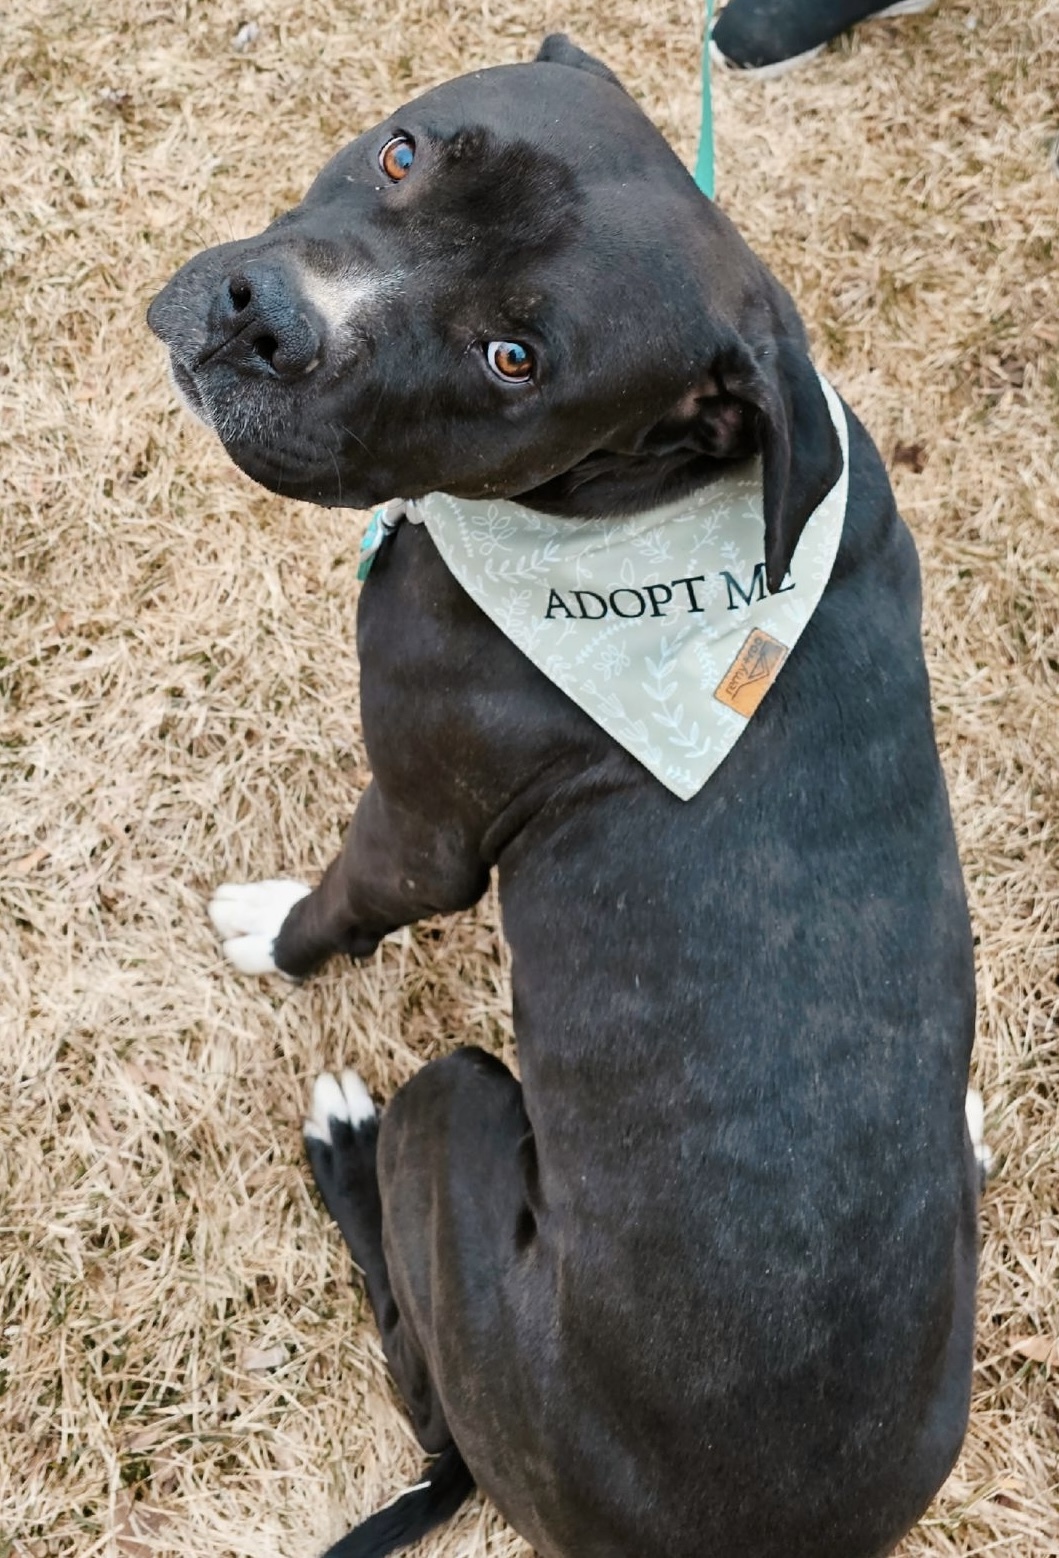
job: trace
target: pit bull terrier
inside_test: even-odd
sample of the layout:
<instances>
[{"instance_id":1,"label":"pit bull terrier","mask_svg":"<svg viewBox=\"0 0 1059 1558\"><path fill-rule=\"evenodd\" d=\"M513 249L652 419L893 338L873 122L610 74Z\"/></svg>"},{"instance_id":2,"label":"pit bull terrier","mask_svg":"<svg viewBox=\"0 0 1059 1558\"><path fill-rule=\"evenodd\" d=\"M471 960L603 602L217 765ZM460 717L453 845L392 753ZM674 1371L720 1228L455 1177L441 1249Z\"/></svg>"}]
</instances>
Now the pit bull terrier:
<instances>
[{"instance_id":1,"label":"pit bull terrier","mask_svg":"<svg viewBox=\"0 0 1059 1558\"><path fill-rule=\"evenodd\" d=\"M294 881L224 886L210 907L231 962L302 979L335 953L367 958L395 928L468 908L498 869L522 1077L473 1047L426 1064L379 1116L356 1074L319 1078L305 1134L315 1181L362 1271L389 1362L424 1450L436 1456L424 1482L335 1547L344 1556L387 1552L420 1536L478 1486L543 1558L874 1558L909 1529L953 1466L968 1415L976 1263L977 1172L964 1106L975 1011L970 929L921 653L920 585L913 544L869 435L814 371L788 296L607 69L558 36L530 63L483 70L432 90L355 140L328 163L301 203L261 233L199 254L150 307L178 387L240 468L275 493L321 505L452 504L456 532L387 514L358 606L363 729L373 774L339 855L314 891ZM603 527L685 510L734 473L757 485L758 555L750 578L730 570L749 605L785 603L811 519L843 481L834 555L818 581L821 598L746 725L705 783L676 783L491 616L438 538L458 532L467 511L577 539ZM673 547L652 577L670 596L592 586L614 617L694 616L709 571L694 572ZM569 580L547 622L574 631L580 620Z\"/></svg>"}]
</instances>

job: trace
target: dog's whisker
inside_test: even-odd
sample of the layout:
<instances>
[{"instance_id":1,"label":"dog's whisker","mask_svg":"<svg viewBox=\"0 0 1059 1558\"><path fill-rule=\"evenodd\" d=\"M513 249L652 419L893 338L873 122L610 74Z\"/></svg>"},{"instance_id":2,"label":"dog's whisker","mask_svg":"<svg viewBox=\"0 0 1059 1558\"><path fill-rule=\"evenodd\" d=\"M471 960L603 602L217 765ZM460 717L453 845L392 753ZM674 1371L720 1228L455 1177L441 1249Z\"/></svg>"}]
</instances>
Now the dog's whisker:
<instances>
[{"instance_id":1,"label":"dog's whisker","mask_svg":"<svg viewBox=\"0 0 1059 1558\"><path fill-rule=\"evenodd\" d=\"M340 423L335 425L340 431L346 434L364 449L367 454L371 455L372 451L368 444L351 428L344 424Z\"/></svg>"}]
</instances>

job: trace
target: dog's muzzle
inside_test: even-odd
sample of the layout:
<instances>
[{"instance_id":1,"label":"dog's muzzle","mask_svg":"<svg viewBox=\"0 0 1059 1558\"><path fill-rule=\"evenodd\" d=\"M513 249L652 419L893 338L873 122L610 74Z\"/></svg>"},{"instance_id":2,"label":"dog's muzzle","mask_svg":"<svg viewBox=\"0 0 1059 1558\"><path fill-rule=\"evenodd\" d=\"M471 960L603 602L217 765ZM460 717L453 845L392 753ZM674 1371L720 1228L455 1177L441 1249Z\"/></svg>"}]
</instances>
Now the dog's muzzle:
<instances>
[{"instance_id":1,"label":"dog's muzzle","mask_svg":"<svg viewBox=\"0 0 1059 1558\"><path fill-rule=\"evenodd\" d=\"M249 260L221 276L206 299L203 285L193 274L179 273L148 308L148 325L173 352L177 375L194 375L210 366L221 363L247 378L293 381L304 377L319 365L323 347L323 326L292 268L277 256Z\"/></svg>"}]
</instances>

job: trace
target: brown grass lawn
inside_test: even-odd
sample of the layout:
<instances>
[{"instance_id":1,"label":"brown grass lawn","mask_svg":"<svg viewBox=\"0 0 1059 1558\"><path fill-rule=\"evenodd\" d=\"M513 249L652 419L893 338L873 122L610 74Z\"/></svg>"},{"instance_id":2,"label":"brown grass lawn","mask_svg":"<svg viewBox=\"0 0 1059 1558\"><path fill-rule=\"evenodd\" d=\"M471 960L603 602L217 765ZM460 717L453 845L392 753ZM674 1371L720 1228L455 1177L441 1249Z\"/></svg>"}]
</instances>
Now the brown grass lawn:
<instances>
[{"instance_id":1,"label":"brown grass lawn","mask_svg":"<svg viewBox=\"0 0 1059 1558\"><path fill-rule=\"evenodd\" d=\"M699 7L694 0L480 0L443 9L420 0L246 0L23 0L0 13L0 1139L0 1554L306 1558L418 1474L421 1459L386 1377L375 1332L302 1167L298 1126L312 1075L326 1063L354 1062L384 1097L428 1057L469 1039L510 1055L507 970L494 907L389 942L364 968L336 967L301 990L236 977L224 966L203 908L216 880L321 869L365 780L353 639L360 516L289 505L252 488L176 406L143 310L170 271L201 244L251 232L297 196L332 149L418 90L462 69L525 57L557 25L606 57L689 159L697 129ZM984 1201L979 1357L970 1436L957 1470L902 1554L1059 1555L1059 1050L1056 971L1059 694L1057 489L1059 184L1049 160L1059 126L1059 8L1054 0L950 0L933 17L870 26L803 74L769 86L726 80L717 85L720 198L801 303L821 362L876 435L924 558L928 660L979 942L981 1008L977 1062L998 1169ZM480 1500L427 1547L451 1558L524 1550ZM231 41L248 17L261 23L257 46L240 55Z\"/></svg>"}]
</instances>

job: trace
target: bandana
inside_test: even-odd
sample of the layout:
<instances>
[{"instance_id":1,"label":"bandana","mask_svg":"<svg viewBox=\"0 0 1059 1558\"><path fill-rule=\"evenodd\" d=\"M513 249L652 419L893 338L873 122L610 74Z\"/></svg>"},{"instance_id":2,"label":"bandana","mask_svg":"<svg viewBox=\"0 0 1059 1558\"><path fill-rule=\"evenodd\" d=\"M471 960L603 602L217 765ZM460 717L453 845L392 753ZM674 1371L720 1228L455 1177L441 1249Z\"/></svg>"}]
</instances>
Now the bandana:
<instances>
[{"instance_id":1,"label":"bandana","mask_svg":"<svg viewBox=\"0 0 1059 1558\"><path fill-rule=\"evenodd\" d=\"M539 669L682 800L696 795L740 737L813 614L831 574L842 531L848 492L848 431L842 405L830 385L820 381L842 447L842 472L807 522L780 590L770 597L765 580L761 460L741 463L711 485L675 503L624 519L554 519L507 500L462 500L437 492L409 503L397 501L378 511L362 545L362 578L386 535L403 517L424 524L453 576L481 608Z\"/></svg>"}]
</instances>

